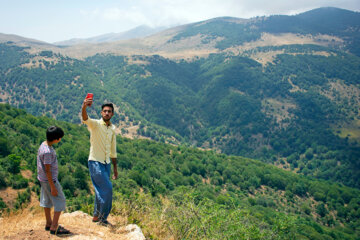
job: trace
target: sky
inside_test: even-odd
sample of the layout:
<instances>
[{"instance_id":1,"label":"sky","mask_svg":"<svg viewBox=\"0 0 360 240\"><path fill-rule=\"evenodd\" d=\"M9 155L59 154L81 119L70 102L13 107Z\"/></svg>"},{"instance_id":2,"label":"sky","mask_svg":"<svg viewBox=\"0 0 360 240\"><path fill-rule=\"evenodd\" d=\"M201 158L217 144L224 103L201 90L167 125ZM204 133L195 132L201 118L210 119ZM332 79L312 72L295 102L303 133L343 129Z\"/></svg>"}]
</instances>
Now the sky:
<instances>
[{"instance_id":1,"label":"sky","mask_svg":"<svg viewBox=\"0 0 360 240\"><path fill-rule=\"evenodd\" d=\"M0 33L13 34L50 43L77 38L87 38L109 33L118 33L126 31L141 25L147 25L151 27L167 27L196 22L213 18L227 16L242 18L249 18L259 16L266 16L278 14L291 15L321 7L336 7L360 12L360 0L234 0L56 0L0 0Z\"/></svg>"}]
</instances>

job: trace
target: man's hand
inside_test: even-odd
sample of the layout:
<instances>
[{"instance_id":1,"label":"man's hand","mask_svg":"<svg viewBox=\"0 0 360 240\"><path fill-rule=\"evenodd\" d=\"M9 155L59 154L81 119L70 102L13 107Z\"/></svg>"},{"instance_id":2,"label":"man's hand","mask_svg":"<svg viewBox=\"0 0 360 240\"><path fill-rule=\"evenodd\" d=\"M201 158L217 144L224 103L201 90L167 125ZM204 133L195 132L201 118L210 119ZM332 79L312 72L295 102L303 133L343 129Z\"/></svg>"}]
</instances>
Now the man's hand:
<instances>
[{"instance_id":1,"label":"man's hand","mask_svg":"<svg viewBox=\"0 0 360 240\"><path fill-rule=\"evenodd\" d=\"M117 168L114 168L113 180L115 180L119 177L118 176Z\"/></svg>"},{"instance_id":2,"label":"man's hand","mask_svg":"<svg viewBox=\"0 0 360 240\"><path fill-rule=\"evenodd\" d=\"M86 110L86 107L91 106L91 105L93 101L93 99L91 98L85 98L83 102L82 109L82 120L85 121L89 118L88 117Z\"/></svg>"},{"instance_id":3,"label":"man's hand","mask_svg":"<svg viewBox=\"0 0 360 240\"><path fill-rule=\"evenodd\" d=\"M83 106L86 107L90 106L89 107L92 105L93 99L89 98L85 98L83 102Z\"/></svg>"},{"instance_id":4,"label":"man's hand","mask_svg":"<svg viewBox=\"0 0 360 240\"><path fill-rule=\"evenodd\" d=\"M51 187L51 195L56 197L58 194L58 192L55 186L53 187Z\"/></svg>"},{"instance_id":5,"label":"man's hand","mask_svg":"<svg viewBox=\"0 0 360 240\"><path fill-rule=\"evenodd\" d=\"M117 163L117 158L111 158L112 163L113 167L113 173L114 173L112 178L115 180L118 178Z\"/></svg>"}]
</instances>

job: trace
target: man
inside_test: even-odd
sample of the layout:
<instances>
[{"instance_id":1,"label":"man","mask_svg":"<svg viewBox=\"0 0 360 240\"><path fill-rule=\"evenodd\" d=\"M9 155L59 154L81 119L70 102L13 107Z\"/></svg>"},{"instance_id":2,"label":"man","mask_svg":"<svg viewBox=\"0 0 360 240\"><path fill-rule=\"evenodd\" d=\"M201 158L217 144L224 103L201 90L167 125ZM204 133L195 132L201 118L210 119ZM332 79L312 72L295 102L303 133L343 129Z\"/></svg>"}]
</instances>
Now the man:
<instances>
[{"instance_id":1,"label":"man","mask_svg":"<svg viewBox=\"0 0 360 240\"><path fill-rule=\"evenodd\" d=\"M111 165L110 158L112 163L114 172L113 179L117 179L118 175L117 168L116 140L115 127L110 121L114 114L114 108L112 103L103 104L101 114L102 118L98 120L89 118L87 113L86 108L91 106L93 99L91 98L85 98L82 107L82 116L83 122L87 125L90 132L90 152L88 160L89 171L95 192L95 197L93 218L93 222L98 222L103 225L109 225L107 218L111 210L112 204L112 184L110 180Z\"/></svg>"}]
</instances>

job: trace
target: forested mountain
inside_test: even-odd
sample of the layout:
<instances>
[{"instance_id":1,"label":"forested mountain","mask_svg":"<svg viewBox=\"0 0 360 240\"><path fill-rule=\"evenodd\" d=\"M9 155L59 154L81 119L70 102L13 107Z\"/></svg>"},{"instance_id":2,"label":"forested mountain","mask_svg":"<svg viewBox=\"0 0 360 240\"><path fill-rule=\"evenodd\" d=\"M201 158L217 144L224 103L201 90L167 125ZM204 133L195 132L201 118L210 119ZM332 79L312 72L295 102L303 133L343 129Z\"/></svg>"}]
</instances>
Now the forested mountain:
<instances>
[{"instance_id":1,"label":"forested mountain","mask_svg":"<svg viewBox=\"0 0 360 240\"><path fill-rule=\"evenodd\" d=\"M277 15L266 17L259 17L250 19L224 18L217 18L187 26L168 41L176 41L181 39L199 35L201 36L202 43L207 43L216 40L215 48L222 50L241 45L248 42L260 40L264 33L277 34L291 33L301 35L311 34L314 38L317 35L325 35L342 39L341 47L344 47L355 54L360 55L358 42L360 31L360 13L336 8L320 8L300 14L292 16Z\"/></svg>"},{"instance_id":2,"label":"forested mountain","mask_svg":"<svg viewBox=\"0 0 360 240\"><path fill-rule=\"evenodd\" d=\"M127 216L129 223L139 224L147 237L155 239L173 238L178 239L313 239L359 239L360 190L327 181L321 181L283 170L259 161L181 146L176 146L148 140L132 140L118 136L117 142L119 178L113 181L115 193L112 215ZM1 199L3 191L0 191L0 214L11 210L25 207L33 192L39 195L40 186L36 184L36 154L38 146L45 138L46 128L51 125L59 126L66 132L61 142L55 146L59 162L59 179L67 199L67 211L80 210L91 213L93 198L89 189L89 178L87 167L87 155L89 147L89 134L85 127L59 121L46 117L35 117L22 110L14 108L7 104L0 104L0 190L9 187L19 190L17 198L12 201ZM25 178L23 173L29 171L33 172Z\"/></svg>"},{"instance_id":3,"label":"forested mountain","mask_svg":"<svg viewBox=\"0 0 360 240\"><path fill-rule=\"evenodd\" d=\"M0 45L0 99L15 106L26 109L32 114L43 115L80 124L79 114L82 101L87 92L94 92L95 102L90 115L99 117L99 106L105 101L113 101L117 108L115 119L116 124L121 125L122 134L134 134L164 142L193 146L215 150L222 153L255 158L291 171L318 178L335 181L354 187L360 188L359 108L360 94L360 62L358 46L360 28L359 13L335 8L322 8L292 16L274 16L249 19L219 18L174 28L134 43L130 50L134 50L134 54L121 54L123 43L87 46L100 53L79 59L63 55L76 49L70 48L37 51L30 45L20 46L14 42L5 42ZM163 39L155 44L153 39ZM145 51L140 56L139 49Z\"/></svg>"}]
</instances>

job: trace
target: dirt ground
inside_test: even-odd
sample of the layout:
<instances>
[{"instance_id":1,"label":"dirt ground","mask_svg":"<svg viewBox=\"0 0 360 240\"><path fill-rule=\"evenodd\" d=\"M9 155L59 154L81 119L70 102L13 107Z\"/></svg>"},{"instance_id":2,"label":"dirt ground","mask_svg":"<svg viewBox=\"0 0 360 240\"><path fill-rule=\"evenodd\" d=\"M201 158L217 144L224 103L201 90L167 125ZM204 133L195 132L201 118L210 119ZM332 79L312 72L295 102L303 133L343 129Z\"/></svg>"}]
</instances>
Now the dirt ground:
<instances>
[{"instance_id":1,"label":"dirt ground","mask_svg":"<svg viewBox=\"0 0 360 240\"><path fill-rule=\"evenodd\" d=\"M33 202L27 208L17 213L12 213L8 216L3 216L0 220L0 239L9 240L28 240L51 239L59 239L94 240L106 240L110 239L131 240L144 240L145 238L141 231L141 229L135 225L127 225L127 220L119 216L110 216L108 219L112 226L108 227L102 226L92 222L92 217L80 211L62 214L60 218L60 224L71 231L72 235L62 236L57 236L51 235L49 231L45 231L45 219L43 209Z\"/></svg>"}]
</instances>

